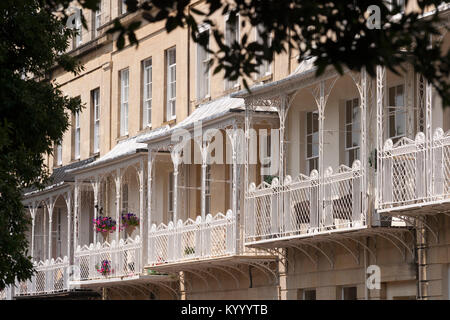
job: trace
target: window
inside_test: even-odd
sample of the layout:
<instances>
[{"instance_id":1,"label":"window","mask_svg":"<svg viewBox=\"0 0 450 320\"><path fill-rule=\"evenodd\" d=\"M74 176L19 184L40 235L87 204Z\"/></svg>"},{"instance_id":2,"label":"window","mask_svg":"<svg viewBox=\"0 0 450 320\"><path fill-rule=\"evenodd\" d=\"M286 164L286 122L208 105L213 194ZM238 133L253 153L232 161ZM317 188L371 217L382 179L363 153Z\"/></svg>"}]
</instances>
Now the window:
<instances>
[{"instance_id":1,"label":"window","mask_svg":"<svg viewBox=\"0 0 450 320\"><path fill-rule=\"evenodd\" d=\"M394 143L404 136L406 131L406 114L404 104L404 85L397 85L389 88L389 93L388 100L389 98L388 112L388 116L389 136L393 141Z\"/></svg>"},{"instance_id":2,"label":"window","mask_svg":"<svg viewBox=\"0 0 450 320\"><path fill-rule=\"evenodd\" d=\"M271 63L267 60L263 60L262 64L258 66L258 75L259 77L263 77L271 74ZM256 40L259 44L263 45L263 39L261 35L267 32L265 30L262 25L258 25L256 28ZM269 35L268 44L270 45L271 43L271 39Z\"/></svg>"},{"instance_id":3,"label":"window","mask_svg":"<svg viewBox=\"0 0 450 320\"><path fill-rule=\"evenodd\" d=\"M360 145L360 113L359 100L360 99L356 98L351 100L346 101L346 106L345 135L345 145L346 163L350 168L354 160L359 159Z\"/></svg>"},{"instance_id":4,"label":"window","mask_svg":"<svg viewBox=\"0 0 450 320\"><path fill-rule=\"evenodd\" d=\"M76 159L80 159L80 119L79 112L76 112L74 116L75 130L75 151L74 158Z\"/></svg>"},{"instance_id":5,"label":"window","mask_svg":"<svg viewBox=\"0 0 450 320\"><path fill-rule=\"evenodd\" d=\"M57 142L56 149L56 162L58 166L61 166L62 164L62 145L60 141L58 144Z\"/></svg>"},{"instance_id":6,"label":"window","mask_svg":"<svg viewBox=\"0 0 450 320\"><path fill-rule=\"evenodd\" d=\"M308 175L313 169L318 169L319 144L318 111L312 112L307 112L307 121L306 130L307 128L306 137L306 157L307 171Z\"/></svg>"},{"instance_id":7,"label":"window","mask_svg":"<svg viewBox=\"0 0 450 320\"><path fill-rule=\"evenodd\" d=\"M169 173L168 182L168 221L173 221L174 209L174 176L173 172L171 172Z\"/></svg>"},{"instance_id":8,"label":"window","mask_svg":"<svg viewBox=\"0 0 450 320\"><path fill-rule=\"evenodd\" d=\"M206 168L205 185L205 214L209 214L211 210L211 166L209 165L208 164Z\"/></svg>"},{"instance_id":9,"label":"window","mask_svg":"<svg viewBox=\"0 0 450 320\"><path fill-rule=\"evenodd\" d=\"M389 10L393 10L395 4L396 5L400 7L400 11L403 12L405 11L405 0L388 0L387 7Z\"/></svg>"},{"instance_id":10,"label":"window","mask_svg":"<svg viewBox=\"0 0 450 320\"><path fill-rule=\"evenodd\" d=\"M119 15L125 14L127 11L127 9L126 0L119 0Z\"/></svg>"},{"instance_id":11,"label":"window","mask_svg":"<svg viewBox=\"0 0 450 320\"><path fill-rule=\"evenodd\" d=\"M75 37L75 47L77 47L81 45L82 43L82 30L81 13L80 15L76 17L75 22L75 27L77 31L77 33Z\"/></svg>"},{"instance_id":12,"label":"window","mask_svg":"<svg viewBox=\"0 0 450 320\"><path fill-rule=\"evenodd\" d=\"M167 69L166 67L167 72L166 77L167 81L166 86L166 98L167 96L166 105L166 120L168 121L176 118L176 48L174 47L167 50L166 53L166 61Z\"/></svg>"},{"instance_id":13,"label":"window","mask_svg":"<svg viewBox=\"0 0 450 320\"><path fill-rule=\"evenodd\" d=\"M261 165L262 169L266 172L270 171L271 163L271 155L272 157L271 150L271 135L263 129L265 132L260 135L262 145L259 147L264 149L261 152L262 159L261 160ZM263 182L264 181L265 181L270 184L272 180L272 176L270 175L262 175Z\"/></svg>"},{"instance_id":14,"label":"window","mask_svg":"<svg viewBox=\"0 0 450 320\"><path fill-rule=\"evenodd\" d=\"M226 16L225 29L225 42L227 46L231 46L234 42L239 42L239 15L233 14L235 15L230 14ZM227 90L232 89L237 86L238 86L238 81L236 80L226 80L225 83L225 89Z\"/></svg>"},{"instance_id":15,"label":"window","mask_svg":"<svg viewBox=\"0 0 450 320\"><path fill-rule=\"evenodd\" d=\"M152 108L152 58L147 60L143 61L142 65L143 71L143 111L142 116L143 114L143 120L142 124L143 128L151 126L152 120L151 116L152 116L151 112Z\"/></svg>"},{"instance_id":16,"label":"window","mask_svg":"<svg viewBox=\"0 0 450 320\"><path fill-rule=\"evenodd\" d=\"M120 85L121 89L120 94L121 94L120 113L120 135L123 136L128 134L128 107L129 85L129 69L125 69L120 71Z\"/></svg>"},{"instance_id":17,"label":"window","mask_svg":"<svg viewBox=\"0 0 450 320\"><path fill-rule=\"evenodd\" d=\"M101 0L99 3L99 9L94 12L92 16L93 16L93 24L92 22L93 30L93 38L97 37L99 34L98 29L101 25L101 21L102 7Z\"/></svg>"},{"instance_id":18,"label":"window","mask_svg":"<svg viewBox=\"0 0 450 320\"><path fill-rule=\"evenodd\" d=\"M100 130L100 114L99 116L100 110L100 89L96 88L98 89L93 90L91 95L93 111L93 153L97 153L99 152Z\"/></svg>"},{"instance_id":19,"label":"window","mask_svg":"<svg viewBox=\"0 0 450 320\"><path fill-rule=\"evenodd\" d=\"M343 287L342 290L342 300L357 300L357 288L355 287Z\"/></svg>"},{"instance_id":20,"label":"window","mask_svg":"<svg viewBox=\"0 0 450 320\"><path fill-rule=\"evenodd\" d=\"M128 184L124 184L122 187L122 194L121 198L122 202L122 213L128 213Z\"/></svg>"},{"instance_id":21,"label":"window","mask_svg":"<svg viewBox=\"0 0 450 320\"><path fill-rule=\"evenodd\" d=\"M210 58L209 54L205 48L201 45L197 43L197 99L202 99L210 95L210 75L209 68ZM207 44L207 48L209 48L209 30L206 30L201 33L199 37L207 37L208 39Z\"/></svg>"},{"instance_id":22,"label":"window","mask_svg":"<svg viewBox=\"0 0 450 320\"><path fill-rule=\"evenodd\" d=\"M316 290L314 289L305 289L307 290L303 290L303 300L316 300Z\"/></svg>"}]
</instances>

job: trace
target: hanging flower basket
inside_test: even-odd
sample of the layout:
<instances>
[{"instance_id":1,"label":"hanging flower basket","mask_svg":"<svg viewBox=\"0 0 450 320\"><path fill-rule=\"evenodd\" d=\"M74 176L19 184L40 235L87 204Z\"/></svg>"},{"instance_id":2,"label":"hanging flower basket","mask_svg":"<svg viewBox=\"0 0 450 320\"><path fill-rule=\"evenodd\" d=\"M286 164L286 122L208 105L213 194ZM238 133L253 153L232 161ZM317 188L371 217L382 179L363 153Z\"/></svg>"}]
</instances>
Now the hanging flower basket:
<instances>
[{"instance_id":1,"label":"hanging flower basket","mask_svg":"<svg viewBox=\"0 0 450 320\"><path fill-rule=\"evenodd\" d=\"M116 231L116 221L110 217L99 216L99 217L93 219L93 222L94 228L97 233L101 233L104 239L104 241L108 241L109 239L109 234Z\"/></svg>"},{"instance_id":2,"label":"hanging flower basket","mask_svg":"<svg viewBox=\"0 0 450 320\"><path fill-rule=\"evenodd\" d=\"M101 264L96 265L96 270L105 277L109 275L113 272L113 269L111 267L111 261L106 259L102 261Z\"/></svg>"},{"instance_id":3,"label":"hanging flower basket","mask_svg":"<svg viewBox=\"0 0 450 320\"><path fill-rule=\"evenodd\" d=\"M137 227L139 226L139 218L133 213L123 213L121 217L121 227L122 231L124 228L128 236L132 236L131 235L136 228Z\"/></svg>"}]
</instances>

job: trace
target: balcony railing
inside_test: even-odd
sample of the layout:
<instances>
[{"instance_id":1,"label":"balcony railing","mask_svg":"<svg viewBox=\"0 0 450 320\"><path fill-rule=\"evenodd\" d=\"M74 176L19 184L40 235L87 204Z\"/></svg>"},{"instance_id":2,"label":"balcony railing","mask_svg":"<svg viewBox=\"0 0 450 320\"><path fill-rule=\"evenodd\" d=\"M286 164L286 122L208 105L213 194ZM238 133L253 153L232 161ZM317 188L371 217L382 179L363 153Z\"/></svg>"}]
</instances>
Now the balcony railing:
<instances>
[{"instance_id":1,"label":"balcony railing","mask_svg":"<svg viewBox=\"0 0 450 320\"><path fill-rule=\"evenodd\" d=\"M365 226L365 214L362 210L361 174L360 163L357 159L351 168L342 165L335 174L330 167L326 171L322 180L316 170L312 170L310 176L300 175L293 181L289 175L281 186L276 178L271 185L264 182L257 187L252 183L247 196L248 210L246 215L245 232L245 242L250 243L278 238L309 236L324 232L329 232Z\"/></svg>"},{"instance_id":2,"label":"balcony railing","mask_svg":"<svg viewBox=\"0 0 450 320\"><path fill-rule=\"evenodd\" d=\"M425 135L421 132L417 134L415 140L404 137L395 144L389 138L385 143L383 148L381 161L382 175L382 191L380 205L382 209L395 208L405 206L413 206L417 204L425 204L428 202L443 201L450 200L450 131L445 134L442 129L438 128L435 132L432 139L431 144L426 144Z\"/></svg>"},{"instance_id":3,"label":"balcony railing","mask_svg":"<svg viewBox=\"0 0 450 320\"><path fill-rule=\"evenodd\" d=\"M18 296L32 295L47 294L69 290L69 261L67 257L60 258L42 261L35 263L35 268L36 272L30 280L18 283L18 284L15 290L15 295Z\"/></svg>"},{"instance_id":4,"label":"balcony railing","mask_svg":"<svg viewBox=\"0 0 450 320\"><path fill-rule=\"evenodd\" d=\"M213 216L208 214L204 220L200 216L195 220L189 219L185 221L179 220L175 226L171 221L168 225L162 224L158 226L153 224L150 231L149 265L153 266L162 264L222 257L236 253L236 245L235 216L230 210L224 216L221 212Z\"/></svg>"},{"instance_id":5,"label":"balcony railing","mask_svg":"<svg viewBox=\"0 0 450 320\"><path fill-rule=\"evenodd\" d=\"M75 253L75 262L79 269L79 277L80 282L91 280L99 280L119 277L139 275L142 271L141 256L141 239L137 235L135 239L129 238L125 240L121 239L118 243L114 240L110 243L107 242L87 245L80 247L79 245Z\"/></svg>"}]
</instances>

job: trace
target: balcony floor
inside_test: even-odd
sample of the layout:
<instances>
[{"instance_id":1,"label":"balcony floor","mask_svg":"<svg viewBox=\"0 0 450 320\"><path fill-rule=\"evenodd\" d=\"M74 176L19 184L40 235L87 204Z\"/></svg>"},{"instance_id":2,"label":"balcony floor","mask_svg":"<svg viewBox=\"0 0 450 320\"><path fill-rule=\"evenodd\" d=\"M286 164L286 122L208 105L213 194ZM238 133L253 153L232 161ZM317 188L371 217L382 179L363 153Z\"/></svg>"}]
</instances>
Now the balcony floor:
<instances>
[{"instance_id":1,"label":"balcony floor","mask_svg":"<svg viewBox=\"0 0 450 320\"><path fill-rule=\"evenodd\" d=\"M165 282L176 281L176 279L169 275L133 275L135 276L118 277L99 279L92 280L74 281L70 281L69 285L72 289L74 287L87 288L95 288L99 287L112 286L122 284L137 284L154 283Z\"/></svg>"},{"instance_id":2,"label":"balcony floor","mask_svg":"<svg viewBox=\"0 0 450 320\"><path fill-rule=\"evenodd\" d=\"M143 268L161 272L167 272L171 273L183 271L183 269L202 268L206 267L219 266L224 266L232 264L245 264L257 262L266 262L275 261L278 257L274 255L261 255L243 254L241 255L234 255L221 257L197 259L187 260L176 262L167 263L156 265L150 266L146 266Z\"/></svg>"},{"instance_id":3,"label":"balcony floor","mask_svg":"<svg viewBox=\"0 0 450 320\"><path fill-rule=\"evenodd\" d=\"M409 228L405 226L393 227L372 227L365 226L357 228L344 228L335 230L331 230L328 232L322 232L314 234L308 234L280 237L275 237L270 239L248 242L244 245L255 248L265 248L269 249L276 248L284 248L302 244L328 242L335 242L341 239L355 239L361 237L370 237L379 234L394 233L392 234L408 232Z\"/></svg>"},{"instance_id":4,"label":"balcony floor","mask_svg":"<svg viewBox=\"0 0 450 320\"><path fill-rule=\"evenodd\" d=\"M429 202L416 203L402 206L400 206L378 210L379 213L408 216L423 215L434 215L436 214L450 212L450 198L442 200L437 200Z\"/></svg>"}]
</instances>

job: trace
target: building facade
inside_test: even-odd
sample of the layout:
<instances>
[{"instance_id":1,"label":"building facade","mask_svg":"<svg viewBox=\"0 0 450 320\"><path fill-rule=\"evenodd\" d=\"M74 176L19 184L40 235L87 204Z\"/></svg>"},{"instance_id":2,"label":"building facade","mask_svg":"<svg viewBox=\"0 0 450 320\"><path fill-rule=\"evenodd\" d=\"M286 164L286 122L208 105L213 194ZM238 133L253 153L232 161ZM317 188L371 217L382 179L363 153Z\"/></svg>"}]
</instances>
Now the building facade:
<instances>
[{"instance_id":1,"label":"building facade","mask_svg":"<svg viewBox=\"0 0 450 320\"><path fill-rule=\"evenodd\" d=\"M70 114L72 125L45 163L52 169L53 182L43 190L25 192L23 203L32 218L29 234L30 252L37 270L33 278L1 293L3 298L18 299L51 297L125 299L450 299L450 108L443 108L440 98L428 82L409 65L399 66L398 73L379 67L375 79L365 72L346 71L341 75L331 68L316 78L313 58L298 63L296 53L291 51L275 56L273 62L260 65L259 74L248 81L253 84L251 92L243 90L242 80L225 81L222 73L213 75L209 54L190 39L190 30L186 28L167 33L163 23L142 24L136 33L140 46L127 45L119 52L115 36L105 33L117 16L126 24L142 19L142 12L128 13L122 0L103 0L99 12L84 12L90 27L74 39L70 52L82 61L85 69L77 76L55 69L51 76L67 96L80 96L85 108L78 114ZM239 16L235 19L217 14L213 18L226 35L226 41L238 40L245 31L258 40L258 30L242 29ZM449 50L450 36L444 32L435 41L442 41L444 50ZM206 5L199 1L190 4L199 10ZM207 26L200 26L200 32L210 32ZM210 36L210 49L215 50L215 43ZM448 8L440 13L448 20ZM368 284L371 274L378 280Z\"/></svg>"}]
</instances>

